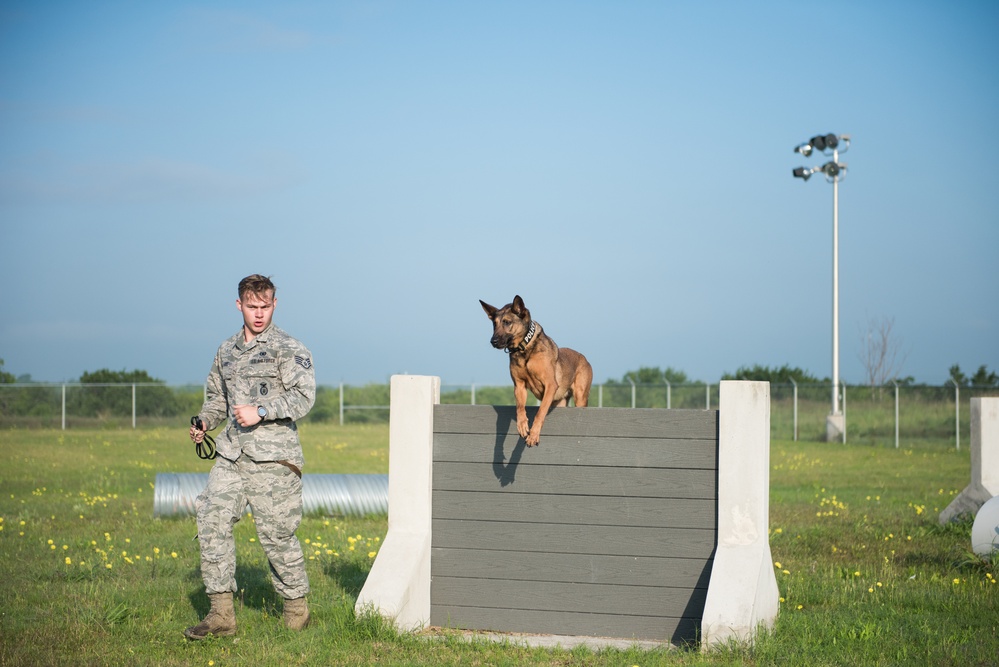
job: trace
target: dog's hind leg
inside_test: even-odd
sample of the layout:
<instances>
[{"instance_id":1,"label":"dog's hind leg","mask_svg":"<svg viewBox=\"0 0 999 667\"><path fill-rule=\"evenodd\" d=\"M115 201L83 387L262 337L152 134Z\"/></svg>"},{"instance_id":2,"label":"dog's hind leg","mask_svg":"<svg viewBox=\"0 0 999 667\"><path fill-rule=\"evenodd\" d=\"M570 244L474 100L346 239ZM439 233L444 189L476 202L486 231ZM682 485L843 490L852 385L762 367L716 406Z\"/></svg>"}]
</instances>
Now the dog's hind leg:
<instances>
[{"instance_id":1,"label":"dog's hind leg","mask_svg":"<svg viewBox=\"0 0 999 667\"><path fill-rule=\"evenodd\" d=\"M574 405L577 407L587 407L588 403L588 398L592 382L592 369L588 364L583 368L581 368L574 379L572 387L570 392L574 399Z\"/></svg>"}]
</instances>

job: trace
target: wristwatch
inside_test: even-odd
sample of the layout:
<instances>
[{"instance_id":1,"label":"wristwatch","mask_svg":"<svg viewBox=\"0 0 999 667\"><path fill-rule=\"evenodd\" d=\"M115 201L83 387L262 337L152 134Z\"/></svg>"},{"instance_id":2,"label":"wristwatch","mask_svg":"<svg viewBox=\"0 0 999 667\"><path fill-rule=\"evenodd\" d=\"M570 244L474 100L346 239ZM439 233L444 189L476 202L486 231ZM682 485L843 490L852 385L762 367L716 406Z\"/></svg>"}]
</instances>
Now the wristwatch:
<instances>
[{"instance_id":1,"label":"wristwatch","mask_svg":"<svg viewBox=\"0 0 999 667\"><path fill-rule=\"evenodd\" d=\"M257 411L257 413L261 418L262 419L266 418L267 414L267 410L262 406L258 406Z\"/></svg>"}]
</instances>

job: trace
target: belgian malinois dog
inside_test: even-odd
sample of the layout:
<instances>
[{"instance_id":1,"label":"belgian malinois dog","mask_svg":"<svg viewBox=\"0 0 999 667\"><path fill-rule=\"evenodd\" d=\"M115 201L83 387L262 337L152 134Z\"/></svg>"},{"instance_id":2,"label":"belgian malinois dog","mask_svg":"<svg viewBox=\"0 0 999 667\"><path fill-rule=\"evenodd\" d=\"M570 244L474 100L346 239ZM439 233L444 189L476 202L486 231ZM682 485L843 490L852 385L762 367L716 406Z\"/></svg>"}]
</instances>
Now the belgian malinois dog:
<instances>
[{"instance_id":1,"label":"belgian malinois dog","mask_svg":"<svg viewBox=\"0 0 999 667\"><path fill-rule=\"evenodd\" d=\"M558 346L543 330L540 324L532 318L522 298L518 294L511 303L498 309L480 300L481 305L493 324L492 346L509 352L509 364L515 392L517 425L518 431L529 447L537 445L544 420L551 406L566 406L571 397L577 407L586 407L592 381L592 367L583 355L572 349ZM533 423L529 430L526 407L528 389L542 402Z\"/></svg>"}]
</instances>

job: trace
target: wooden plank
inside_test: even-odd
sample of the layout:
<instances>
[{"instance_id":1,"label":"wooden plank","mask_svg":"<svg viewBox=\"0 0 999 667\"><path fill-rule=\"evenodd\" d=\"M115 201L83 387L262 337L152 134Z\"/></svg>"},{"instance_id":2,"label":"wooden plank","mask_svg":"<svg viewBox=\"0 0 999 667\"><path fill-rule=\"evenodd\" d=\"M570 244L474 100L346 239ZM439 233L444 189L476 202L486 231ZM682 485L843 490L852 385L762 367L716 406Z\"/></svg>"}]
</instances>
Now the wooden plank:
<instances>
[{"instance_id":1,"label":"wooden plank","mask_svg":"<svg viewBox=\"0 0 999 667\"><path fill-rule=\"evenodd\" d=\"M433 518L490 521L500 519L505 521L535 523L575 523L587 526L602 525L716 529L717 500L713 497L708 499L671 499L636 497L613 497L495 492L483 493L462 491L434 490L432 498Z\"/></svg>"},{"instance_id":2,"label":"wooden plank","mask_svg":"<svg viewBox=\"0 0 999 667\"><path fill-rule=\"evenodd\" d=\"M452 606L468 606L501 609L672 617L691 616L690 610L698 610L702 612L707 593L706 589L693 589L641 586L629 586L575 583L434 577L431 584L431 598L437 605Z\"/></svg>"},{"instance_id":3,"label":"wooden plank","mask_svg":"<svg viewBox=\"0 0 999 667\"><path fill-rule=\"evenodd\" d=\"M546 435L601 437L644 437L657 438L666 435L676 438L717 438L718 426L718 410L672 410L641 408L553 408L546 418L542 435L542 443ZM439 433L458 433L513 434L517 432L514 406L489 406L437 405L434 409L434 432ZM527 407L528 417L532 422L538 407Z\"/></svg>"},{"instance_id":4,"label":"wooden plank","mask_svg":"<svg viewBox=\"0 0 999 667\"><path fill-rule=\"evenodd\" d=\"M442 548L482 549L509 551L622 555L679 558L710 558L714 551L716 535L715 530L663 528L641 528L617 526L592 526L582 531L579 526L552 524L534 524L498 521L489 522L442 519L432 519L432 546Z\"/></svg>"},{"instance_id":5,"label":"wooden plank","mask_svg":"<svg viewBox=\"0 0 999 667\"><path fill-rule=\"evenodd\" d=\"M693 468L717 469L717 439L590 437L553 435L545 432L539 447L527 448L525 442L515 432L501 437L494 434L435 433L433 443L433 461L438 462L464 462L508 465L551 464L581 464L601 466Z\"/></svg>"},{"instance_id":6,"label":"wooden plank","mask_svg":"<svg viewBox=\"0 0 999 667\"><path fill-rule=\"evenodd\" d=\"M461 606L432 605L430 622L432 626L485 631L621 638L639 640L668 641L676 645L696 642L700 624L700 611L697 618L677 618L630 615L625 616L587 613L555 613L524 610L502 610Z\"/></svg>"},{"instance_id":7,"label":"wooden plank","mask_svg":"<svg viewBox=\"0 0 999 667\"><path fill-rule=\"evenodd\" d=\"M578 466L518 466L512 469L485 464L461 463L439 463L434 465L433 488L440 490L467 491L490 491L529 494L555 494L675 498L712 499L716 494L716 472L712 470L686 470L663 468L621 468Z\"/></svg>"},{"instance_id":8,"label":"wooden plank","mask_svg":"<svg viewBox=\"0 0 999 667\"><path fill-rule=\"evenodd\" d=\"M707 588L712 564L712 559L661 558L614 555L563 554L432 548L432 577L514 579L528 581L546 581L572 583L610 584L632 586L653 586L683 588Z\"/></svg>"}]
</instances>

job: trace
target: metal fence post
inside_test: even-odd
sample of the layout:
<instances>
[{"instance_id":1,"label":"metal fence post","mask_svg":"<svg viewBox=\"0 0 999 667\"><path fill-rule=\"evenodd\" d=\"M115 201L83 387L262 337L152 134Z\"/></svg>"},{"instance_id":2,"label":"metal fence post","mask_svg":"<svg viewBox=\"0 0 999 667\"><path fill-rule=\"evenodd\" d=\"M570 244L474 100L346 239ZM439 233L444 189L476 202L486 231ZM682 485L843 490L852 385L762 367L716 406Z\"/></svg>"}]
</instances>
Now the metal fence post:
<instances>
[{"instance_id":1,"label":"metal fence post","mask_svg":"<svg viewBox=\"0 0 999 667\"><path fill-rule=\"evenodd\" d=\"M846 389L846 385L844 381L841 385L842 397L842 403L843 425L842 434L841 438L842 444L846 444L846 438L847 440L846 431L846 418L847 410Z\"/></svg>"},{"instance_id":2,"label":"metal fence post","mask_svg":"<svg viewBox=\"0 0 999 667\"><path fill-rule=\"evenodd\" d=\"M343 384L342 381L339 385L339 425L343 426L344 422L344 391Z\"/></svg>"},{"instance_id":3,"label":"metal fence post","mask_svg":"<svg viewBox=\"0 0 999 667\"><path fill-rule=\"evenodd\" d=\"M671 410L671 384L668 380L664 380L667 386L666 401L666 408Z\"/></svg>"},{"instance_id":4,"label":"metal fence post","mask_svg":"<svg viewBox=\"0 0 999 667\"><path fill-rule=\"evenodd\" d=\"M61 394L61 420L62 430L66 430L66 385L62 383Z\"/></svg>"},{"instance_id":5,"label":"metal fence post","mask_svg":"<svg viewBox=\"0 0 999 667\"><path fill-rule=\"evenodd\" d=\"M895 388L895 448L899 449L899 386L896 381L892 380Z\"/></svg>"},{"instance_id":6,"label":"metal fence post","mask_svg":"<svg viewBox=\"0 0 999 667\"><path fill-rule=\"evenodd\" d=\"M959 417L960 410L959 409L959 385L957 381L952 378L948 380L954 383L955 389L955 431L956 449L960 451L960 440Z\"/></svg>"},{"instance_id":7,"label":"metal fence post","mask_svg":"<svg viewBox=\"0 0 999 667\"><path fill-rule=\"evenodd\" d=\"M710 410L710 384L706 384L706 410Z\"/></svg>"},{"instance_id":8,"label":"metal fence post","mask_svg":"<svg viewBox=\"0 0 999 667\"><path fill-rule=\"evenodd\" d=\"M793 385L793 440L798 441L798 386L795 380L791 377L791 381Z\"/></svg>"},{"instance_id":9,"label":"metal fence post","mask_svg":"<svg viewBox=\"0 0 999 667\"><path fill-rule=\"evenodd\" d=\"M604 384L600 384L599 386L598 384L598 407L602 407L603 385Z\"/></svg>"},{"instance_id":10,"label":"metal fence post","mask_svg":"<svg viewBox=\"0 0 999 667\"><path fill-rule=\"evenodd\" d=\"M136 385L134 382L132 385L132 426L134 430L136 427Z\"/></svg>"},{"instance_id":11,"label":"metal fence post","mask_svg":"<svg viewBox=\"0 0 999 667\"><path fill-rule=\"evenodd\" d=\"M475 393L476 387L475 383L471 383L471 405L476 405L476 397Z\"/></svg>"},{"instance_id":12,"label":"metal fence post","mask_svg":"<svg viewBox=\"0 0 999 667\"><path fill-rule=\"evenodd\" d=\"M636 407L636 386L634 381L629 377L631 376L626 376L626 379L628 379L632 386L631 399L631 407L634 408Z\"/></svg>"}]
</instances>

